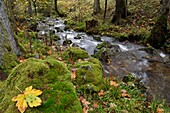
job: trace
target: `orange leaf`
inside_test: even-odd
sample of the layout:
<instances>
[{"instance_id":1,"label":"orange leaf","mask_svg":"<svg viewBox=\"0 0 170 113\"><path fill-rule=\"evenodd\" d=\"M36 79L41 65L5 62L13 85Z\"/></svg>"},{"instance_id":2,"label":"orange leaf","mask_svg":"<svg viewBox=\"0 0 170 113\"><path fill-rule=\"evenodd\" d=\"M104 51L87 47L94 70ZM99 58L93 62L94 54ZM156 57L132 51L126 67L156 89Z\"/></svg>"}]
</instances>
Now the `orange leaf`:
<instances>
[{"instance_id":1,"label":"orange leaf","mask_svg":"<svg viewBox=\"0 0 170 113\"><path fill-rule=\"evenodd\" d=\"M83 113L88 113L89 110L87 108L83 108Z\"/></svg>"},{"instance_id":2,"label":"orange leaf","mask_svg":"<svg viewBox=\"0 0 170 113\"><path fill-rule=\"evenodd\" d=\"M99 93L98 91L98 94L100 97L105 95L104 91L102 89Z\"/></svg>"},{"instance_id":3,"label":"orange leaf","mask_svg":"<svg viewBox=\"0 0 170 113\"><path fill-rule=\"evenodd\" d=\"M130 95L125 93L123 93L122 92L121 97L125 97L130 98Z\"/></svg>"},{"instance_id":4,"label":"orange leaf","mask_svg":"<svg viewBox=\"0 0 170 113\"><path fill-rule=\"evenodd\" d=\"M49 50L47 53L50 55L52 55L52 50Z\"/></svg>"},{"instance_id":5,"label":"orange leaf","mask_svg":"<svg viewBox=\"0 0 170 113\"><path fill-rule=\"evenodd\" d=\"M157 108L157 113L164 113L164 109L160 108Z\"/></svg>"},{"instance_id":6,"label":"orange leaf","mask_svg":"<svg viewBox=\"0 0 170 113\"><path fill-rule=\"evenodd\" d=\"M98 108L99 106L97 102L94 102L92 106L94 109Z\"/></svg>"},{"instance_id":7,"label":"orange leaf","mask_svg":"<svg viewBox=\"0 0 170 113\"><path fill-rule=\"evenodd\" d=\"M113 86L118 87L119 83L118 85L115 81L110 81L110 85Z\"/></svg>"},{"instance_id":8,"label":"orange leaf","mask_svg":"<svg viewBox=\"0 0 170 113\"><path fill-rule=\"evenodd\" d=\"M73 81L76 77L76 69L74 68L70 71L72 72L71 74L71 78Z\"/></svg>"},{"instance_id":9,"label":"orange leaf","mask_svg":"<svg viewBox=\"0 0 170 113\"><path fill-rule=\"evenodd\" d=\"M91 103L88 101L85 100L87 99L84 99L81 101L82 103L85 107L86 108L90 108L87 106Z\"/></svg>"}]
</instances>

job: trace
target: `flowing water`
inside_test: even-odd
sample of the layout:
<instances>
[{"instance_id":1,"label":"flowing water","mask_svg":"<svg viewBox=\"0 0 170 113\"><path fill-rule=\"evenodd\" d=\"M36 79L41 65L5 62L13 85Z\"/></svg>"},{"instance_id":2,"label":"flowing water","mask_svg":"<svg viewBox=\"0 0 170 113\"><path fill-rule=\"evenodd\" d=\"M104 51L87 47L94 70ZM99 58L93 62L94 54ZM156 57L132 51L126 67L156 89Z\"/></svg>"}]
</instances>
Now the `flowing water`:
<instances>
[{"instance_id":1,"label":"flowing water","mask_svg":"<svg viewBox=\"0 0 170 113\"><path fill-rule=\"evenodd\" d=\"M166 98L169 103L170 101L170 61L169 54L166 54L158 50L156 50L152 48L147 48L140 45L134 44L127 41L128 42L120 42L112 38L105 36L94 36L96 35L90 36L83 32L77 32L73 30L63 30L65 29L65 25L63 21L59 19L54 20L56 19L47 18L46 20L38 22L38 26L37 28L39 37L49 33L49 31L53 31L54 35L56 35L61 39L55 42L62 45L63 44L65 40L71 40L71 46L77 46L86 50L89 54L89 55L93 55L94 54L96 50L96 46L104 41L105 41L109 42L112 46L110 47L108 52L109 56L109 63L107 62L102 61L105 74L106 75L114 75L118 77L120 77L125 76L128 72L133 73L137 76L141 78L144 83L148 86L148 91L152 94L156 94L157 97ZM101 39L100 41L96 41L94 38L96 37L100 37Z\"/></svg>"}]
</instances>

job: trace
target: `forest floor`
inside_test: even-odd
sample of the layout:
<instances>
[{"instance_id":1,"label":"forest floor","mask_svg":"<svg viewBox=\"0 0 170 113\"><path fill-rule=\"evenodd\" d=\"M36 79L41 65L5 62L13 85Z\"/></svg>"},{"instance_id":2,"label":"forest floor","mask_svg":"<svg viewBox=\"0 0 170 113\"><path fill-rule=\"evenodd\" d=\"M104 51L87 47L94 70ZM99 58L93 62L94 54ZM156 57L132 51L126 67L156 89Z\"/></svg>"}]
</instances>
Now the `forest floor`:
<instances>
[{"instance_id":1,"label":"forest floor","mask_svg":"<svg viewBox=\"0 0 170 113\"><path fill-rule=\"evenodd\" d=\"M67 13L67 17L64 18L70 28L80 31L85 31L91 34L107 35L112 37L117 38L122 41L128 40L136 43L145 44L145 38L149 36L152 28L153 27L158 16L159 8L159 0L128 0L128 10L130 13L126 20L121 20L122 24L118 26L110 23L112 16L114 14L115 6L114 8L115 3L110 0L108 4L107 15L104 23L103 24L104 0L101 0L101 5L102 9L100 14L94 16L92 10L92 4L91 0L84 1L85 4L78 5L75 7L79 7L79 10L71 12L69 7L73 7L72 2L76 1L69 0L66 3L65 0L59 0L59 8L65 13ZM135 84L135 80L131 82L127 83L120 81L113 77L108 78L103 78L107 84L107 90L98 92L96 93L82 92L79 90L77 90L77 96L78 96L84 111L84 113L99 113L97 112L106 113L106 112L113 113L117 112L124 113L146 112L151 113L169 113L169 106L165 105L165 101L159 101L154 98L144 95L141 91ZM54 46L46 46L46 44L37 40L35 32L31 32L30 38L27 34L23 33L28 31L29 27L37 22L35 18L35 21L18 23L18 28L19 32L16 35L21 45L22 49L25 53L22 56L18 57L17 62L20 63L24 62L24 60L37 55L38 52L43 54L38 54L40 59L44 59L49 56L55 56L58 60L62 60L61 52L54 52ZM93 28L90 30L86 30L85 21L93 19L98 20L99 23L97 27ZM170 48L170 43L168 42L162 47ZM67 66L74 64L73 61L63 61L68 62ZM170 17L169 15L168 23L170 23ZM2 83L4 83L0 82L0 87ZM167 52L170 51L168 48ZM5 78L0 78L1 79Z\"/></svg>"}]
</instances>

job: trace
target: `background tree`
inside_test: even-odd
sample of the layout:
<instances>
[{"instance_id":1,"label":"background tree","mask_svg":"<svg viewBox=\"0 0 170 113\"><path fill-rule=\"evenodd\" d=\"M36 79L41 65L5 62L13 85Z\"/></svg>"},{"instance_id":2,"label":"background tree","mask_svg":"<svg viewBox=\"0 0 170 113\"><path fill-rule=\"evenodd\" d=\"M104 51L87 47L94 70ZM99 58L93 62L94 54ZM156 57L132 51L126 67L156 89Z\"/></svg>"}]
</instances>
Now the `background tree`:
<instances>
[{"instance_id":1,"label":"background tree","mask_svg":"<svg viewBox=\"0 0 170 113\"><path fill-rule=\"evenodd\" d=\"M58 0L54 0L54 5L56 13L61 17L64 17L65 15L61 13L58 9Z\"/></svg>"},{"instance_id":2,"label":"background tree","mask_svg":"<svg viewBox=\"0 0 170 113\"><path fill-rule=\"evenodd\" d=\"M105 22L106 15L107 9L107 0L105 0L105 4L104 15L103 22Z\"/></svg>"},{"instance_id":3,"label":"background tree","mask_svg":"<svg viewBox=\"0 0 170 113\"><path fill-rule=\"evenodd\" d=\"M112 19L111 22L117 24L121 24L121 19L125 19L127 16L127 0L116 0L116 7L115 14L114 14Z\"/></svg>"},{"instance_id":4,"label":"background tree","mask_svg":"<svg viewBox=\"0 0 170 113\"><path fill-rule=\"evenodd\" d=\"M37 0L31 0L33 4L34 8L35 16L37 13Z\"/></svg>"},{"instance_id":5,"label":"background tree","mask_svg":"<svg viewBox=\"0 0 170 113\"><path fill-rule=\"evenodd\" d=\"M32 15L32 5L31 0L28 0L28 12L31 17Z\"/></svg>"},{"instance_id":6,"label":"background tree","mask_svg":"<svg viewBox=\"0 0 170 113\"><path fill-rule=\"evenodd\" d=\"M167 31L168 33L167 28L167 23L169 11L170 4L170 0L160 0L160 11L159 16L156 22L154 27L153 28L151 32L151 35L148 41L148 43L150 43L153 47L158 48L163 45L166 39Z\"/></svg>"},{"instance_id":7,"label":"background tree","mask_svg":"<svg viewBox=\"0 0 170 113\"><path fill-rule=\"evenodd\" d=\"M100 0L94 0L94 5L93 14L98 14L99 13L101 9L100 4Z\"/></svg>"}]
</instances>

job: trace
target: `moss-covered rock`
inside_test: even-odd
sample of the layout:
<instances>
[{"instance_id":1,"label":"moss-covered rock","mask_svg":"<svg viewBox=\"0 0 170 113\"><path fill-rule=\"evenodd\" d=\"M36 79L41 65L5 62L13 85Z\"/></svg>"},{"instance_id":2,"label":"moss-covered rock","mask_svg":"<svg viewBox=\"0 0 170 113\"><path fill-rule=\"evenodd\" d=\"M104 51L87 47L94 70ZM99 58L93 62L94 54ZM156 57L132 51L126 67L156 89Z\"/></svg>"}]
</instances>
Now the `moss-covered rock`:
<instances>
[{"instance_id":1,"label":"moss-covered rock","mask_svg":"<svg viewBox=\"0 0 170 113\"><path fill-rule=\"evenodd\" d=\"M68 58L74 61L79 60L77 59L82 59L89 58L89 56L87 52L86 51L79 48L69 48L65 51L64 55L66 58L67 59Z\"/></svg>"},{"instance_id":2,"label":"moss-covered rock","mask_svg":"<svg viewBox=\"0 0 170 113\"><path fill-rule=\"evenodd\" d=\"M8 52L4 54L1 60L0 70L4 70L2 71L6 73L9 74L12 69L13 68L18 64L16 60L16 55L12 53Z\"/></svg>"},{"instance_id":3,"label":"moss-covered rock","mask_svg":"<svg viewBox=\"0 0 170 113\"><path fill-rule=\"evenodd\" d=\"M23 91L26 87L31 86L34 88L38 89L43 91L42 95L39 96L42 100L42 105L38 107L34 108L28 108L25 113L52 113L56 112L61 113L71 113L75 112L78 113L82 113L82 109L74 90L72 83L70 81L70 73L63 63L54 59L50 58L49 58L45 60L40 60L31 58L20 64L16 66L8 77L4 84L1 88L0 95L0 112L7 113L19 113L15 105L16 103L12 102L12 98L20 93L17 89L16 87L20 88Z\"/></svg>"},{"instance_id":4,"label":"moss-covered rock","mask_svg":"<svg viewBox=\"0 0 170 113\"><path fill-rule=\"evenodd\" d=\"M105 85L103 77L103 73L102 66L99 60L98 60L94 58L91 58L87 61L83 61L79 62L74 66L77 68L76 75L77 75L75 81L77 82L75 82L79 87L80 90L92 91L93 93L93 91L97 92L106 87L105 86Z\"/></svg>"}]
</instances>

